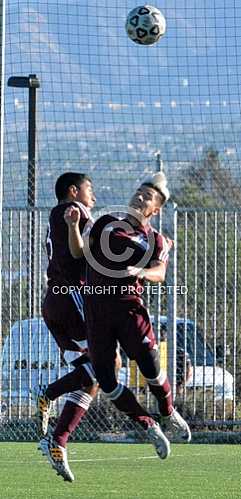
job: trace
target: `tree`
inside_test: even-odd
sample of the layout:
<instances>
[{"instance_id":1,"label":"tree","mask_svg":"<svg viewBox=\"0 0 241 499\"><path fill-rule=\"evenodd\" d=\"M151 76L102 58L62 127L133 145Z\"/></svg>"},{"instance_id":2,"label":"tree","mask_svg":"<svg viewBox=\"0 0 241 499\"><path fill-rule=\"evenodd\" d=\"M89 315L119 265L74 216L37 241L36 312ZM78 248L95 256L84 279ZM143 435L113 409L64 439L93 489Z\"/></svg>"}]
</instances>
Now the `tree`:
<instances>
[{"instance_id":1,"label":"tree","mask_svg":"<svg viewBox=\"0 0 241 499\"><path fill-rule=\"evenodd\" d=\"M241 203L241 187L233 177L231 172L227 165L223 166L218 151L211 147L209 147L204 152L203 158L199 161L193 163L188 169L183 189L177 193L176 199L177 199L179 205L191 206L192 196L194 197L194 201L199 200L199 204L195 206L209 206L209 202L212 207L226 208L229 207L240 207ZM188 197L185 202L184 193Z\"/></svg>"}]
</instances>

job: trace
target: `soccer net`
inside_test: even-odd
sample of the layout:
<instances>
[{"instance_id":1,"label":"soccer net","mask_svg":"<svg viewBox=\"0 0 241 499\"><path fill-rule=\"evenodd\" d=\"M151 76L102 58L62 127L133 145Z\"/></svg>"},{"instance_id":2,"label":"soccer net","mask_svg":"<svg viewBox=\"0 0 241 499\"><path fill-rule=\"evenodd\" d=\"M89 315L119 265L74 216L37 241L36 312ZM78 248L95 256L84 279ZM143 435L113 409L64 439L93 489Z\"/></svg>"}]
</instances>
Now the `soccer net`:
<instances>
[{"instance_id":1,"label":"soccer net","mask_svg":"<svg viewBox=\"0 0 241 499\"><path fill-rule=\"evenodd\" d=\"M180 207L217 210L239 208L241 200L240 165L240 138L241 0L217 0L211 3L192 0L171 0L154 2L166 18L167 26L166 34L153 46L138 45L129 39L125 30L127 13L139 3L133 0L27 0L6 0L5 89L4 167L3 264L2 278L4 322L3 335L13 342L11 329L15 321L29 318L29 296L36 299L35 315L40 316L44 271L46 264L42 243L49 209L54 203L54 186L57 176L68 170L87 172L93 179L97 200L97 209L126 204L132 192L147 175L164 167L173 199ZM201 366L207 364L207 341L212 341L212 387L216 389L217 373L213 367L217 364L216 345L221 342L221 365L223 380L218 397L208 390L205 367L201 378L199 395L192 396L184 389L182 400L190 399L190 416L202 421L240 421L240 409L235 410L240 398L240 367L237 361L240 345L237 312L241 294L237 280L237 263L240 252L238 216L212 215L205 215L191 212L179 212L176 226L179 252L177 256L179 284L189 285L190 295L177 297L176 313L183 319L184 349L188 339L187 319L193 319L194 359L196 363L197 324L203 329ZM33 249L27 231L29 221L26 210L31 182L28 178L28 144L29 88L6 86L9 77L36 75L41 85L36 90L36 206L39 210L34 226L37 248L34 264L28 261ZM174 228L174 213L167 215L165 228ZM226 373L230 374L228 404L226 408ZM217 306L217 296L222 295L224 306L221 311ZM208 276L213 270L212 289L207 290ZM11 370L9 366L8 389L12 398ZM226 278L224 285L223 273L219 269L218 262L225 266ZM167 302L164 298L162 313L167 314ZM27 410L31 416L32 406L28 397ZM37 279L32 283L32 275L37 269ZM34 286L33 293L27 289L29 282ZM222 325L222 331L213 326L218 323ZM21 411L12 417L21 417ZM10 362L11 347L7 355ZM228 360L228 347L232 355ZM160 315L160 307L154 311ZM30 374L28 384L32 383Z\"/></svg>"},{"instance_id":2,"label":"soccer net","mask_svg":"<svg viewBox=\"0 0 241 499\"><path fill-rule=\"evenodd\" d=\"M159 2L155 5L161 9L167 21L167 33L158 43L151 46L140 46L130 40L125 31L126 14L137 5L134 0L76 1L50 0L43 2L37 0L25 1L7 0L6 37L6 76L37 74L41 85L37 93L37 202L39 206L51 206L53 201L53 187L57 175L69 169L88 171L94 179L99 206L121 204L128 200L130 190L151 171L156 170L155 153L159 150L170 183L172 194L183 202L185 183L199 191L209 194L218 202L240 205L240 82L240 0L226 0L198 5L194 0ZM5 103L6 116L5 121L4 205L26 206L28 99L28 90L19 88L6 88ZM189 190L186 200L186 204L191 203Z\"/></svg>"}]
</instances>

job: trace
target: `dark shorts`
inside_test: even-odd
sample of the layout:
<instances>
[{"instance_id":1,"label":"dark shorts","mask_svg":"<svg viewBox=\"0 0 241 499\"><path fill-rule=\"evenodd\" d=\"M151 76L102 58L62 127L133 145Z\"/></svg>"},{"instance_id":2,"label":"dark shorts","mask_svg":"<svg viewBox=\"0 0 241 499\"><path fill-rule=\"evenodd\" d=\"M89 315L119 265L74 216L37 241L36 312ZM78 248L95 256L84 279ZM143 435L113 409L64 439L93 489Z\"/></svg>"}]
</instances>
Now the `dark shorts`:
<instances>
[{"instance_id":1,"label":"dark shorts","mask_svg":"<svg viewBox=\"0 0 241 499\"><path fill-rule=\"evenodd\" d=\"M100 362L104 363L113 362L117 346L117 341L130 359L134 359L138 361L148 351L157 349L156 340L148 313L145 307L137 302L113 302L93 300L93 296L90 300L86 299L87 323L87 330L89 349L91 359L94 365Z\"/></svg>"},{"instance_id":2,"label":"dark shorts","mask_svg":"<svg viewBox=\"0 0 241 499\"><path fill-rule=\"evenodd\" d=\"M74 298L69 294L54 294L51 288L49 288L45 297L42 311L44 320L47 326L57 343L62 352L65 352L65 358L67 362L71 362L76 359L87 350L86 327L82 303L83 299L76 296ZM73 353L68 357L68 351Z\"/></svg>"}]
</instances>

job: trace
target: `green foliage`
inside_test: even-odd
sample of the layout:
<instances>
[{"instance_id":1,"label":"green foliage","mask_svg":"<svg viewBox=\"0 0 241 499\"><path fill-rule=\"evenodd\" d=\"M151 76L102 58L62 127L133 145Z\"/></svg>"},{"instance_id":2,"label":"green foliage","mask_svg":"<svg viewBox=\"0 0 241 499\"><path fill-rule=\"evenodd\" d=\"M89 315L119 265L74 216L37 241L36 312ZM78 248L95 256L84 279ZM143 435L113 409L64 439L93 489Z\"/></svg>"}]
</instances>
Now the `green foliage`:
<instances>
[{"instance_id":1,"label":"green foliage","mask_svg":"<svg viewBox=\"0 0 241 499\"><path fill-rule=\"evenodd\" d=\"M241 204L241 187L239 181L233 178L227 164L223 163L220 157L219 152L209 146L204 152L203 158L199 161L194 161L189 168L185 177L183 188L176 193L175 199L179 206L196 207L204 207L221 208L233 207L240 208Z\"/></svg>"},{"instance_id":2,"label":"green foliage","mask_svg":"<svg viewBox=\"0 0 241 499\"><path fill-rule=\"evenodd\" d=\"M211 194L207 193L201 192L199 186L194 183L189 183L187 182L182 190L177 193L174 197L174 201L177 203L178 207L189 207L196 208L200 209L200 207L208 208L212 208L219 207L219 203L215 202Z\"/></svg>"}]
</instances>

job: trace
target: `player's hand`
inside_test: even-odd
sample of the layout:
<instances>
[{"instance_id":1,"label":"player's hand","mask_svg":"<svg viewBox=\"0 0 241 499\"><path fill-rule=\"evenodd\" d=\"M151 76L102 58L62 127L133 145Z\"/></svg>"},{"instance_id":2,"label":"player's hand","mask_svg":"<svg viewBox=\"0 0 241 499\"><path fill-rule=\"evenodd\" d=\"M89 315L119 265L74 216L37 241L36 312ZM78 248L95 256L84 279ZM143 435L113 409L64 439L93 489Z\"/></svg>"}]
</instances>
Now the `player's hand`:
<instances>
[{"instance_id":1,"label":"player's hand","mask_svg":"<svg viewBox=\"0 0 241 499\"><path fill-rule=\"evenodd\" d=\"M167 253L173 248L174 244L174 240L171 239L166 236L165 237L162 233L162 238L163 248Z\"/></svg>"},{"instance_id":2,"label":"player's hand","mask_svg":"<svg viewBox=\"0 0 241 499\"><path fill-rule=\"evenodd\" d=\"M76 226L79 224L80 218L80 210L75 206L71 206L67 208L66 209L64 213L64 219L67 225L70 226Z\"/></svg>"},{"instance_id":3,"label":"player's hand","mask_svg":"<svg viewBox=\"0 0 241 499\"><path fill-rule=\"evenodd\" d=\"M128 266L127 269L127 275L130 276L136 276L142 278L144 277L144 269L139 267L132 266Z\"/></svg>"},{"instance_id":4,"label":"player's hand","mask_svg":"<svg viewBox=\"0 0 241 499\"><path fill-rule=\"evenodd\" d=\"M174 241L167 237L162 234L160 234L160 235L162 239L162 249L161 253L159 257L160 261L165 264L166 268L167 267L169 259L169 253L171 249L172 249L174 245Z\"/></svg>"}]
</instances>

